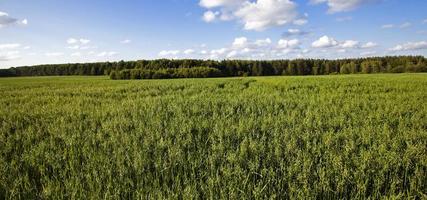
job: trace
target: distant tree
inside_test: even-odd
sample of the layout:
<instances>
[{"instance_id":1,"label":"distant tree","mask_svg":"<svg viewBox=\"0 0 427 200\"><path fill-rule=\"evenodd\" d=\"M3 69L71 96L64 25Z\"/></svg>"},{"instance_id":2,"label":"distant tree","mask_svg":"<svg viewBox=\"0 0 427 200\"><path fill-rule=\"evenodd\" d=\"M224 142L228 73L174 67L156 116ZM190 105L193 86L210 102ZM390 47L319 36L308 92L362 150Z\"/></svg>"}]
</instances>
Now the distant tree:
<instances>
[{"instance_id":1,"label":"distant tree","mask_svg":"<svg viewBox=\"0 0 427 200\"><path fill-rule=\"evenodd\" d=\"M345 65L341 66L340 71L341 74L349 74L350 72L350 64L343 64Z\"/></svg>"}]
</instances>

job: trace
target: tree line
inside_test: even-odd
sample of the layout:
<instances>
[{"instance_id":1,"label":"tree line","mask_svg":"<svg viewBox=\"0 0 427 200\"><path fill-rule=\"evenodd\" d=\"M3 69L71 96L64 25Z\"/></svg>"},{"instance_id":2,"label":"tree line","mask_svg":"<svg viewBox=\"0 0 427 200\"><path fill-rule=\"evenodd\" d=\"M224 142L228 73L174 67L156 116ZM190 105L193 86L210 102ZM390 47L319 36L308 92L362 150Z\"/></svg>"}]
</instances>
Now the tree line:
<instances>
[{"instance_id":1,"label":"tree line","mask_svg":"<svg viewBox=\"0 0 427 200\"><path fill-rule=\"evenodd\" d=\"M427 72L427 59L422 56L389 56L385 57L357 58L336 60L314 59L276 60L224 60L220 61L214 60L196 60L192 59L172 60L167 59L109 62L87 63L61 64L28 66L5 69L0 69L0 77L29 76L54 76L77 75L112 75L111 77L116 79L144 78L185 78L190 77L194 78L199 77L208 77L257 76L286 75L318 75L341 74L372 73L393 73L416 72ZM132 69L135 75L131 76ZM211 72L198 72L206 70Z\"/></svg>"},{"instance_id":2,"label":"tree line","mask_svg":"<svg viewBox=\"0 0 427 200\"><path fill-rule=\"evenodd\" d=\"M184 78L199 78L218 77L222 76L221 71L215 68L205 67L194 67L192 68L172 68L152 70L148 69L126 69L119 71L112 70L110 74L110 78L114 80L127 79L161 79Z\"/></svg>"}]
</instances>

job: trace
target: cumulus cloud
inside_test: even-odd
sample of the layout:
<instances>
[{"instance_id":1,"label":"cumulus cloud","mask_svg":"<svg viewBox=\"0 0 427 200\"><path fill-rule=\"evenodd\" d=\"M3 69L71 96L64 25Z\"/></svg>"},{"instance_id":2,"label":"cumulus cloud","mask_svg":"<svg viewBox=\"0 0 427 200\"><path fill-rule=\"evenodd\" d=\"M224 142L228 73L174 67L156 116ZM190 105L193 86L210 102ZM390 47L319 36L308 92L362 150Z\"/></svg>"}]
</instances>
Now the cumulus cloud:
<instances>
[{"instance_id":1,"label":"cumulus cloud","mask_svg":"<svg viewBox=\"0 0 427 200\"><path fill-rule=\"evenodd\" d=\"M20 53L19 51L10 51L6 52L0 52L0 61L9 61L19 59L21 58Z\"/></svg>"},{"instance_id":2,"label":"cumulus cloud","mask_svg":"<svg viewBox=\"0 0 427 200\"><path fill-rule=\"evenodd\" d=\"M0 28L12 25L17 25L21 24L22 25L26 25L28 24L28 20L26 19L21 20L11 17L10 17L8 13L2 12L0 10Z\"/></svg>"},{"instance_id":3,"label":"cumulus cloud","mask_svg":"<svg viewBox=\"0 0 427 200\"><path fill-rule=\"evenodd\" d=\"M350 16L346 16L348 17L340 17L336 18L336 21L339 22L345 22L353 20L354 19Z\"/></svg>"},{"instance_id":4,"label":"cumulus cloud","mask_svg":"<svg viewBox=\"0 0 427 200\"><path fill-rule=\"evenodd\" d=\"M361 52L360 55L363 56L369 56L373 55L377 53L376 51L364 51L366 52Z\"/></svg>"},{"instance_id":5,"label":"cumulus cloud","mask_svg":"<svg viewBox=\"0 0 427 200\"><path fill-rule=\"evenodd\" d=\"M78 57L82 56L82 53L78 52L74 52L76 53L72 53L71 56L74 57Z\"/></svg>"},{"instance_id":6,"label":"cumulus cloud","mask_svg":"<svg viewBox=\"0 0 427 200\"><path fill-rule=\"evenodd\" d=\"M217 17L220 13L219 12L207 11L206 11L203 16L202 18L203 20L204 21L208 23L215 21Z\"/></svg>"},{"instance_id":7,"label":"cumulus cloud","mask_svg":"<svg viewBox=\"0 0 427 200\"><path fill-rule=\"evenodd\" d=\"M74 44L78 43L78 40L74 38L69 38L68 40L67 38L67 43L70 44Z\"/></svg>"},{"instance_id":8,"label":"cumulus cloud","mask_svg":"<svg viewBox=\"0 0 427 200\"><path fill-rule=\"evenodd\" d=\"M199 5L206 8L223 7L233 7L238 5L244 2L246 0L200 0Z\"/></svg>"},{"instance_id":9,"label":"cumulus cloud","mask_svg":"<svg viewBox=\"0 0 427 200\"><path fill-rule=\"evenodd\" d=\"M0 50L13 49L15 49L21 47L21 44L15 43L12 43L8 44L0 44Z\"/></svg>"},{"instance_id":10,"label":"cumulus cloud","mask_svg":"<svg viewBox=\"0 0 427 200\"><path fill-rule=\"evenodd\" d=\"M221 49L217 49L211 50L211 54L220 55L222 55L226 53L227 52L227 48L219 48Z\"/></svg>"},{"instance_id":11,"label":"cumulus cloud","mask_svg":"<svg viewBox=\"0 0 427 200\"><path fill-rule=\"evenodd\" d=\"M369 42L362 44L358 41L354 40L351 40L339 41L331 37L325 35L321 37L312 43L311 46L314 48L338 48L338 52L343 53L347 52L348 49L363 49L372 48L377 46L377 44L373 42Z\"/></svg>"},{"instance_id":12,"label":"cumulus cloud","mask_svg":"<svg viewBox=\"0 0 427 200\"><path fill-rule=\"evenodd\" d=\"M310 32L301 30L299 29L289 29L281 35L284 37L297 36L302 36L310 34Z\"/></svg>"},{"instance_id":13,"label":"cumulus cloud","mask_svg":"<svg viewBox=\"0 0 427 200\"><path fill-rule=\"evenodd\" d=\"M249 30L262 31L271 27L284 25L294 23L292 24L302 25L306 23L308 19L299 17L296 8L297 4L290 0L258 0L254 1L248 0L200 0L199 5L210 10L204 12L203 19L206 22L211 22L218 19L223 20L231 20L235 19L244 25L244 29ZM212 10L216 9L216 11Z\"/></svg>"},{"instance_id":14,"label":"cumulus cloud","mask_svg":"<svg viewBox=\"0 0 427 200\"><path fill-rule=\"evenodd\" d=\"M62 56L65 54L61 52L49 52L44 54L46 55L44 56L51 57L55 57Z\"/></svg>"},{"instance_id":15,"label":"cumulus cloud","mask_svg":"<svg viewBox=\"0 0 427 200\"><path fill-rule=\"evenodd\" d=\"M320 38L312 43L312 47L317 48L326 48L333 47L338 45L338 41L331 37L329 37L325 35L325 36L320 37Z\"/></svg>"},{"instance_id":16,"label":"cumulus cloud","mask_svg":"<svg viewBox=\"0 0 427 200\"><path fill-rule=\"evenodd\" d=\"M340 47L345 49L346 48L357 48L359 46L359 42L357 41L351 40L347 40L345 41L341 44L339 45Z\"/></svg>"},{"instance_id":17,"label":"cumulus cloud","mask_svg":"<svg viewBox=\"0 0 427 200\"><path fill-rule=\"evenodd\" d=\"M418 50L427 49L427 41L420 41L418 42L408 42L404 44L396 45L395 47L388 49L391 51L401 51Z\"/></svg>"},{"instance_id":18,"label":"cumulus cloud","mask_svg":"<svg viewBox=\"0 0 427 200\"><path fill-rule=\"evenodd\" d=\"M296 20L298 15L296 9L296 4L288 0L259 0L255 2L245 2L242 7L235 12L235 15L243 21L245 30L254 30L261 31L274 26L280 26L291 23Z\"/></svg>"},{"instance_id":19,"label":"cumulus cloud","mask_svg":"<svg viewBox=\"0 0 427 200\"><path fill-rule=\"evenodd\" d=\"M128 44L132 42L131 40L127 39L120 41L121 44Z\"/></svg>"},{"instance_id":20,"label":"cumulus cloud","mask_svg":"<svg viewBox=\"0 0 427 200\"><path fill-rule=\"evenodd\" d=\"M393 24L384 24L386 25L382 25L381 28L384 29L390 29L395 27L395 25Z\"/></svg>"},{"instance_id":21,"label":"cumulus cloud","mask_svg":"<svg viewBox=\"0 0 427 200\"><path fill-rule=\"evenodd\" d=\"M199 47L198 46L199 50L194 49L180 50L165 50L160 52L159 55L161 57L176 58L188 55L204 59L260 59L283 58L283 56L293 55L295 58L297 54L304 55L310 52L308 49L302 49L301 42L297 39L282 39L274 43L270 38L264 38L252 40L245 37L237 37L229 43L231 44L218 48L209 50L204 47Z\"/></svg>"},{"instance_id":22,"label":"cumulus cloud","mask_svg":"<svg viewBox=\"0 0 427 200\"><path fill-rule=\"evenodd\" d=\"M270 38L265 38L267 39L259 39L255 41L255 45L260 46L258 47L266 46L270 45L272 42Z\"/></svg>"},{"instance_id":23,"label":"cumulus cloud","mask_svg":"<svg viewBox=\"0 0 427 200\"><path fill-rule=\"evenodd\" d=\"M407 28L413 25L409 22L404 22L406 23L401 24L399 27L403 29L403 28Z\"/></svg>"},{"instance_id":24,"label":"cumulus cloud","mask_svg":"<svg viewBox=\"0 0 427 200\"><path fill-rule=\"evenodd\" d=\"M96 55L99 57L108 57L106 56L110 57L113 56L118 55L118 53L113 51L103 51L105 52L101 52Z\"/></svg>"},{"instance_id":25,"label":"cumulus cloud","mask_svg":"<svg viewBox=\"0 0 427 200\"><path fill-rule=\"evenodd\" d=\"M82 38L78 39L74 38L70 38L66 40L66 43L70 46L66 47L69 49L76 50L81 50L94 49L98 47L94 46L88 46L88 45L91 41L92 40Z\"/></svg>"},{"instance_id":26,"label":"cumulus cloud","mask_svg":"<svg viewBox=\"0 0 427 200\"><path fill-rule=\"evenodd\" d=\"M190 55L196 52L195 51L194 49L186 49L186 51L185 49L183 53L187 55Z\"/></svg>"},{"instance_id":27,"label":"cumulus cloud","mask_svg":"<svg viewBox=\"0 0 427 200\"><path fill-rule=\"evenodd\" d=\"M311 0L310 2L313 4L318 4L325 3L327 4L329 8L328 12L330 13L345 12L350 11L365 5L382 2L384 0Z\"/></svg>"},{"instance_id":28,"label":"cumulus cloud","mask_svg":"<svg viewBox=\"0 0 427 200\"><path fill-rule=\"evenodd\" d=\"M282 49L290 49L299 48L297 47L301 44L300 43L298 39L294 39L290 40L281 39L278 41L277 48Z\"/></svg>"},{"instance_id":29,"label":"cumulus cloud","mask_svg":"<svg viewBox=\"0 0 427 200\"><path fill-rule=\"evenodd\" d=\"M80 44L85 45L89 43L90 41L91 40L80 38L82 39L69 38L66 42L71 45L72 44Z\"/></svg>"},{"instance_id":30,"label":"cumulus cloud","mask_svg":"<svg viewBox=\"0 0 427 200\"><path fill-rule=\"evenodd\" d=\"M373 48L378 46L378 44L373 42L368 42L364 44L360 47L363 48Z\"/></svg>"},{"instance_id":31,"label":"cumulus cloud","mask_svg":"<svg viewBox=\"0 0 427 200\"><path fill-rule=\"evenodd\" d=\"M304 25L308 23L308 20L303 18L299 19L297 19L293 21L294 26L295 25L299 25L300 26Z\"/></svg>"},{"instance_id":32,"label":"cumulus cloud","mask_svg":"<svg viewBox=\"0 0 427 200\"><path fill-rule=\"evenodd\" d=\"M347 52L348 49L364 49L373 48L378 46L377 44L373 42L369 42L362 44L358 41L354 40L351 40L339 41L331 37L325 35L321 37L317 40L312 43L312 47L317 48L338 48L338 51L341 53Z\"/></svg>"},{"instance_id":33,"label":"cumulus cloud","mask_svg":"<svg viewBox=\"0 0 427 200\"><path fill-rule=\"evenodd\" d=\"M179 54L181 52L178 50L172 50L166 51L168 50L164 50L160 52L159 55L159 56L163 57L168 56L175 56Z\"/></svg>"},{"instance_id":34,"label":"cumulus cloud","mask_svg":"<svg viewBox=\"0 0 427 200\"><path fill-rule=\"evenodd\" d=\"M232 46L236 48L243 48L247 46L248 44L248 39L245 37L238 37L240 38L235 38L234 42L233 42Z\"/></svg>"},{"instance_id":35,"label":"cumulus cloud","mask_svg":"<svg viewBox=\"0 0 427 200\"><path fill-rule=\"evenodd\" d=\"M80 41L79 39L80 43L84 45L89 43L91 41L87 39L80 39Z\"/></svg>"},{"instance_id":36,"label":"cumulus cloud","mask_svg":"<svg viewBox=\"0 0 427 200\"><path fill-rule=\"evenodd\" d=\"M381 26L382 29L386 29L399 28L404 29L412 26L412 23L408 22L406 22L399 25L391 24L386 24Z\"/></svg>"},{"instance_id":37,"label":"cumulus cloud","mask_svg":"<svg viewBox=\"0 0 427 200\"><path fill-rule=\"evenodd\" d=\"M20 50L27 50L31 47L27 46L24 46L24 48L21 44L17 43L7 43L5 44L0 44L0 61L9 61L19 59L21 58L21 54Z\"/></svg>"}]
</instances>

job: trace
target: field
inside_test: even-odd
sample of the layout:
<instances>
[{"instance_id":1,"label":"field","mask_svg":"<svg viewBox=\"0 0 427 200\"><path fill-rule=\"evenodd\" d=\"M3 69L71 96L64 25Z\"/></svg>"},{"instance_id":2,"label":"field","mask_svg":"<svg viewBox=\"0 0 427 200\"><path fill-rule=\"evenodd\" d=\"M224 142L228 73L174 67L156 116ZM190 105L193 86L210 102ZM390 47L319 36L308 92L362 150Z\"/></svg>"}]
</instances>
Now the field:
<instances>
[{"instance_id":1,"label":"field","mask_svg":"<svg viewBox=\"0 0 427 200\"><path fill-rule=\"evenodd\" d=\"M0 79L0 199L205 199L379 199L384 198L409 199L427 199L427 74L407 74L391 75L379 74L374 75L319 76L315 77L272 77L238 78L114 81L106 77L54 77L8 78Z\"/></svg>"}]
</instances>

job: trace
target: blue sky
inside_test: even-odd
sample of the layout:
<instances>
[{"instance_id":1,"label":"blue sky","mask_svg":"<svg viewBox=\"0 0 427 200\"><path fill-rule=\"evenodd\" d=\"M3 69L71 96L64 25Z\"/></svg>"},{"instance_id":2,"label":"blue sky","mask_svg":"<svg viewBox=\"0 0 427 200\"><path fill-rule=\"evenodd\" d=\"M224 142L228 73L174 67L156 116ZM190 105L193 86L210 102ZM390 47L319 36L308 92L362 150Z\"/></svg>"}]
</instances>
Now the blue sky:
<instances>
[{"instance_id":1,"label":"blue sky","mask_svg":"<svg viewBox=\"0 0 427 200\"><path fill-rule=\"evenodd\" d=\"M127 60L167 58L179 59L184 58L211 59L274 59L319 58L335 59L354 57L393 55L427 55L427 1L423 0L236 0L77 0L70 1L46 0L0 0L0 68L16 66L52 63L85 62Z\"/></svg>"}]
</instances>

